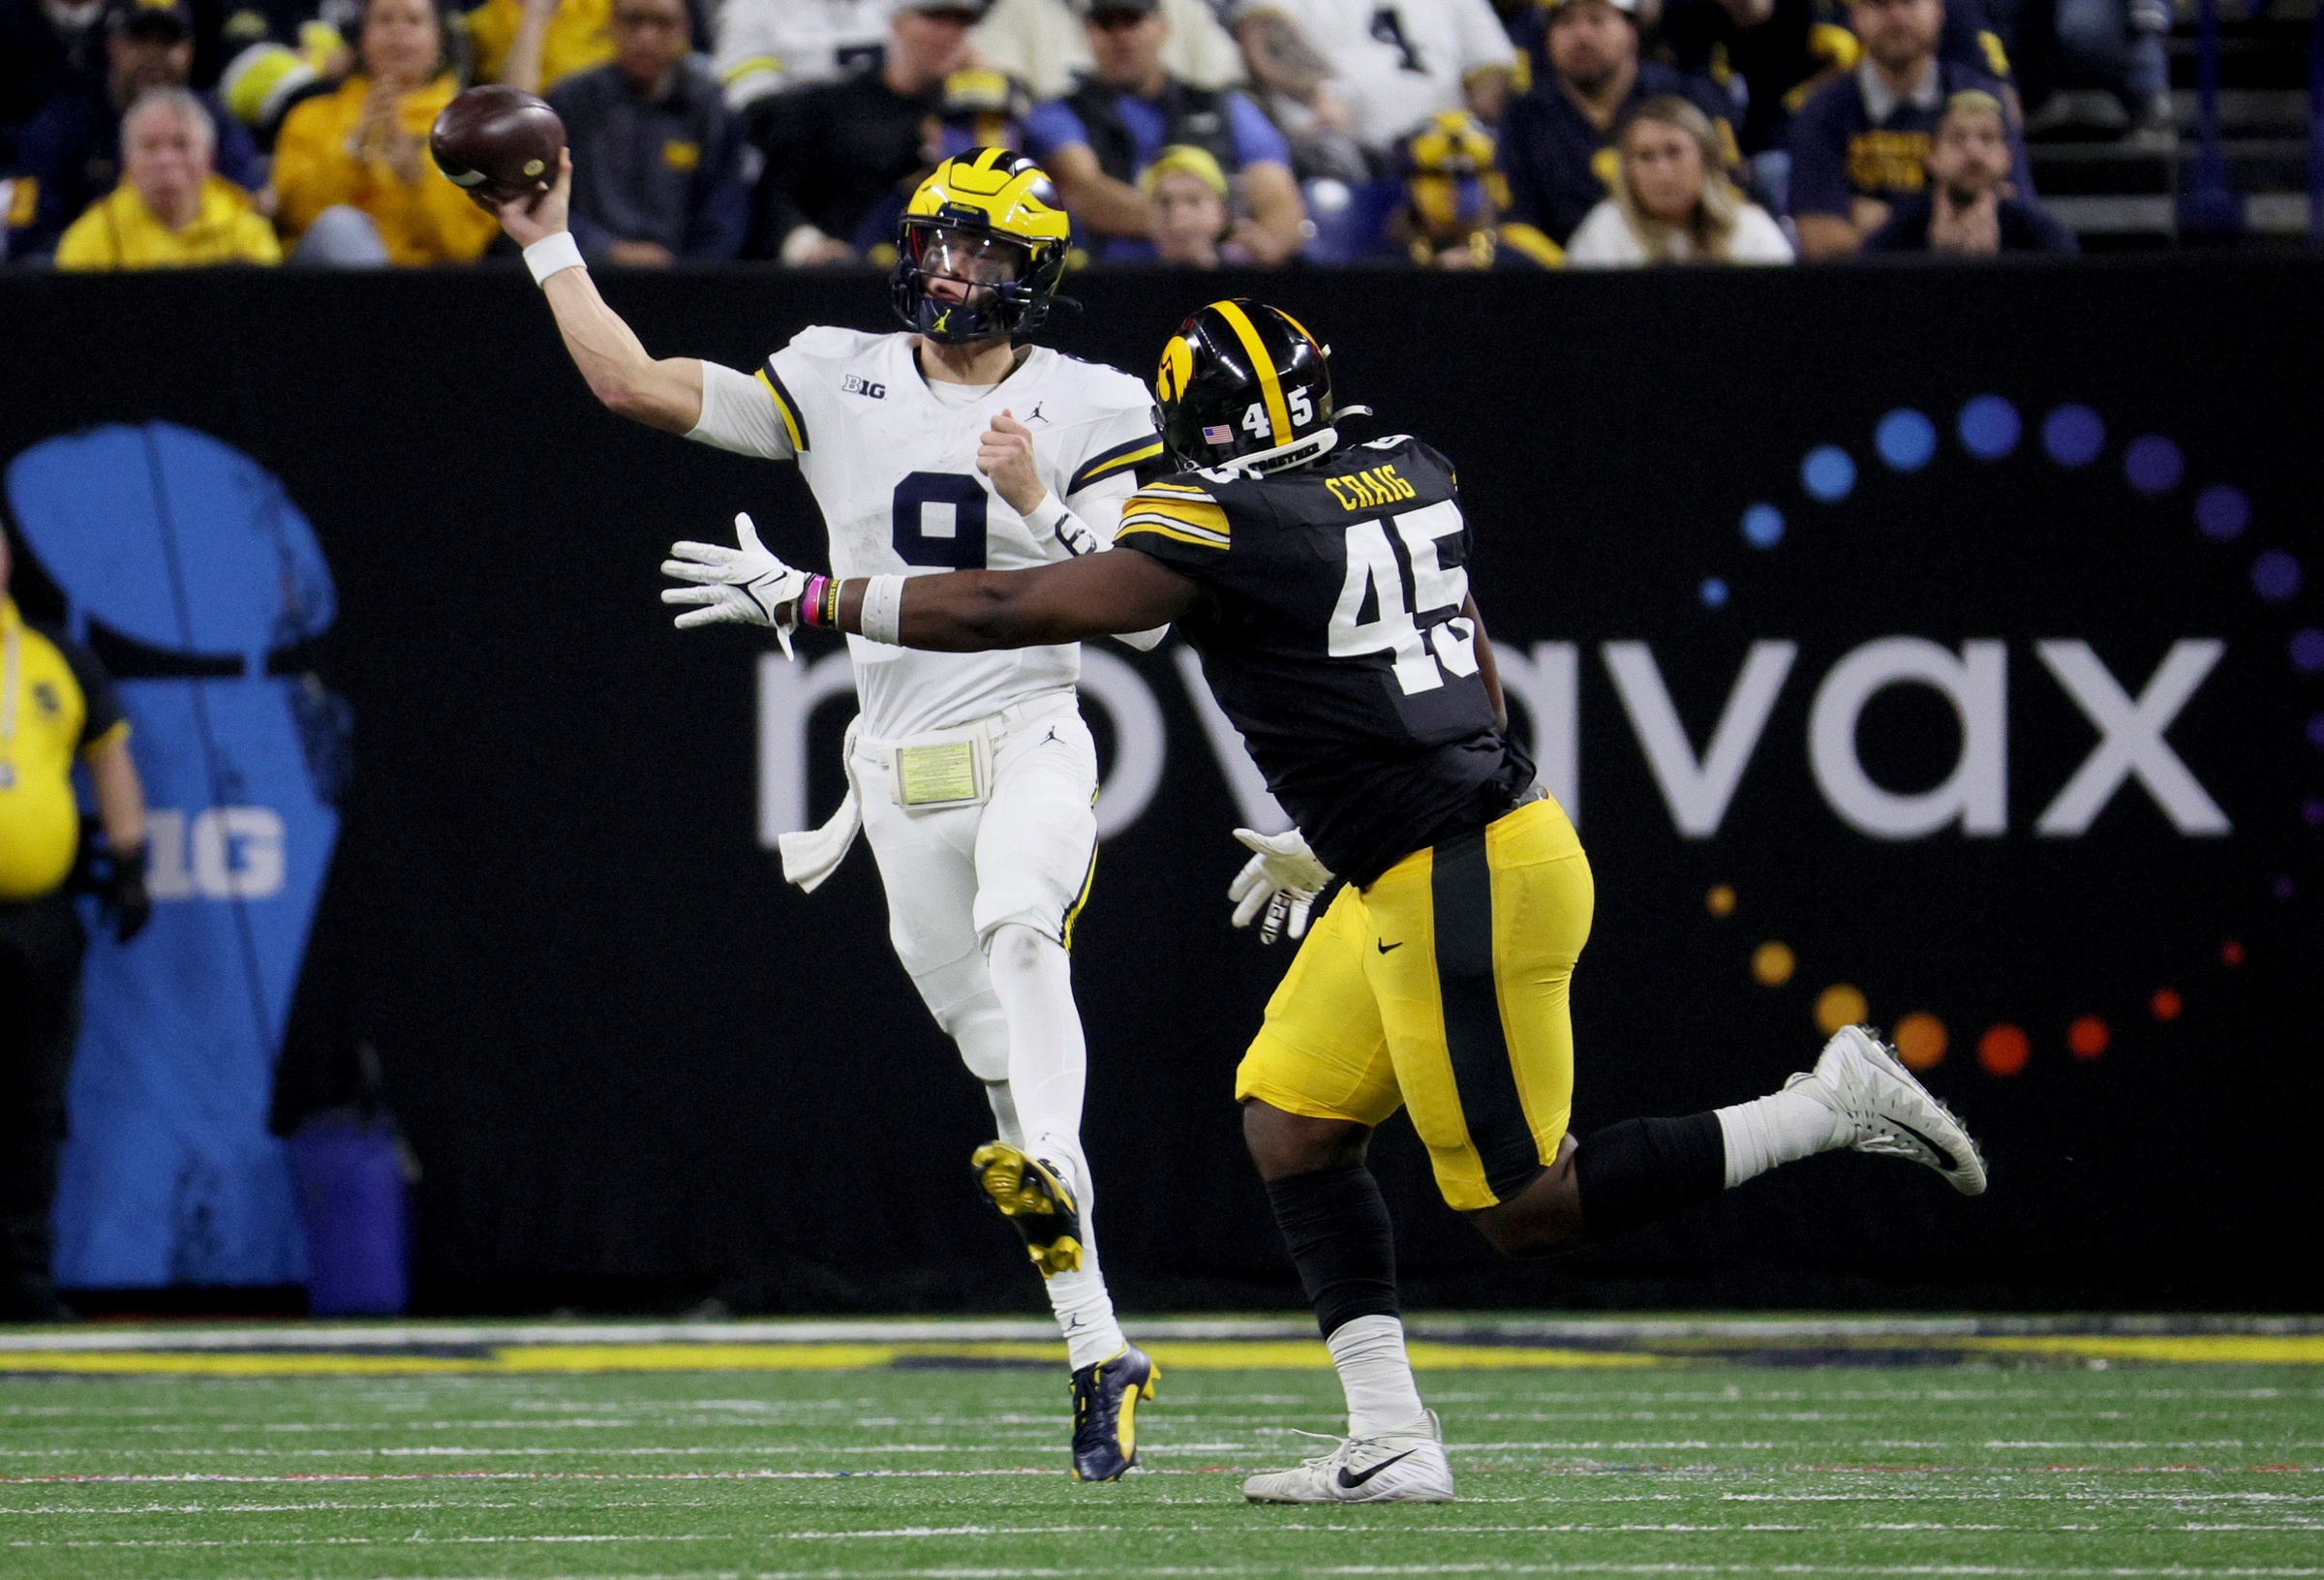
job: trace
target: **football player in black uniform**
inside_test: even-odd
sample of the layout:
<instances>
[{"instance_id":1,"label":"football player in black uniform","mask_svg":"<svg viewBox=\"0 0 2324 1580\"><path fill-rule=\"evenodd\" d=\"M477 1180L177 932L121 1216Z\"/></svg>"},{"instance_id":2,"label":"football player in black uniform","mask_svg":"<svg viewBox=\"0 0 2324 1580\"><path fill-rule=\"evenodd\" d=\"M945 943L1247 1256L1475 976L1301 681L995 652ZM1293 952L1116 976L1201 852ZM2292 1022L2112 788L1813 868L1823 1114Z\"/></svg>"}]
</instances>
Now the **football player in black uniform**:
<instances>
[{"instance_id":1,"label":"football player in black uniform","mask_svg":"<svg viewBox=\"0 0 2324 1580\"><path fill-rule=\"evenodd\" d=\"M1593 914L1591 871L1574 829L1513 737L1467 568L1471 537L1449 461L1407 435L1347 444L1337 436L1325 349L1288 315L1239 299L1201 308L1166 346L1155 385L1165 440L1187 471L1143 489L1125 505L1114 550L1037 569L836 581L790 568L758 550L705 571L699 553L670 562L673 604L736 603L915 648L963 651L1070 641L1175 623L1201 654L1208 682L1297 829L1270 838L1238 831L1256 853L1231 891L1239 926L1261 911L1303 940L1237 1075L1245 1137L1344 1384L1350 1435L1330 1455L1245 1482L1246 1496L1262 1502L1445 1501L1453 1486L1434 1416L1419 1399L1404 1348L1387 1207L1364 1160L1370 1130L1407 1106L1446 1200L1508 1254L1546 1254L1622 1233L1790 1161L1840 1147L1903 1156L1935 1170L1965 1195L1984 1190L1984 1168L1968 1134L1866 1027L1846 1027L1779 1093L1713 1112L1623 1121L1577 1139L1567 1133L1574 1068L1568 988ZM1346 882L1311 932L1306 908L1335 875Z\"/></svg>"}]
</instances>

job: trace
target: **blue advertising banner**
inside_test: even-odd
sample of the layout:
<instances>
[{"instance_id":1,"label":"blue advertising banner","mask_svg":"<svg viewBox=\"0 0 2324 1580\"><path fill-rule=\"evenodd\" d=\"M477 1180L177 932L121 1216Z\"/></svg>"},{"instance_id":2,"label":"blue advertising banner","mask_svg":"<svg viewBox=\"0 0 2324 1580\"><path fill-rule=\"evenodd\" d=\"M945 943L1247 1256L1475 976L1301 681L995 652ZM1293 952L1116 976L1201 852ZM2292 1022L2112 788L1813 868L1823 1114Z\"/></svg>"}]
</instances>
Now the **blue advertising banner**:
<instances>
[{"instance_id":1,"label":"blue advertising banner","mask_svg":"<svg viewBox=\"0 0 2324 1580\"><path fill-rule=\"evenodd\" d=\"M69 1096L71 1128L58 1191L56 1274L67 1288L286 1285L303 1280L306 1261L282 1142L266 1130L276 1057L339 820L327 799L333 748L311 738L338 727L300 681L267 674L269 654L321 635L334 618L333 587L312 530L265 469L228 445L188 428L157 422L99 427L26 448L7 467L8 506L25 544L66 594L69 623L84 635L92 623L149 653L240 671L213 678L123 680L119 686L148 804L152 926L129 946L94 927L84 972L84 1018Z\"/></svg>"}]
</instances>

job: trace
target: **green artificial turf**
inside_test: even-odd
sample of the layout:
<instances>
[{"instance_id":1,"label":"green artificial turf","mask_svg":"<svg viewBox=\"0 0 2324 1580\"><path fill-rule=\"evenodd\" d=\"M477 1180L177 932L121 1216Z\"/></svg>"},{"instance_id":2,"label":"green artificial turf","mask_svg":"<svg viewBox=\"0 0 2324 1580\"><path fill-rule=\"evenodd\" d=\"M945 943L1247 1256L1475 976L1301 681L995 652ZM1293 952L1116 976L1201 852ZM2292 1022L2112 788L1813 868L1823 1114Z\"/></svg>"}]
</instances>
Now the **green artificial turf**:
<instances>
[{"instance_id":1,"label":"green artificial turf","mask_svg":"<svg viewBox=\"0 0 2324 1580\"><path fill-rule=\"evenodd\" d=\"M1076 1485L1063 1473L1068 1418L1061 1376L1017 1368L379 1378L16 1378L0 1381L0 1572L14 1580L240 1576L1183 1575L1364 1574L2324 1576L2324 1367L2109 1366L1792 1369L1717 1364L1623 1371L1468 1371L1422 1374L1423 1387L1442 1413L1463 1501L1444 1507L1249 1507L1238 1493L1240 1474L1291 1463L1320 1447L1292 1430L1334 1427L1336 1382L1316 1371L1177 1371L1142 1419L1148 1471L1116 1485Z\"/></svg>"}]
</instances>

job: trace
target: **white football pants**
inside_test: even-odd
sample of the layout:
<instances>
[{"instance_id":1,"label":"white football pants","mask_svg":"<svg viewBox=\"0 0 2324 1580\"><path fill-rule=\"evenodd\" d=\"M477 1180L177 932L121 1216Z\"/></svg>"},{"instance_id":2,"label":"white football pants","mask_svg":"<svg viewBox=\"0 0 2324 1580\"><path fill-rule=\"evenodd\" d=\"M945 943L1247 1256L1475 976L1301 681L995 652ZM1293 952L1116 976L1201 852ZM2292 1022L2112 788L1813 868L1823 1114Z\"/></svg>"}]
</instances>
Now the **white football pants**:
<instances>
[{"instance_id":1,"label":"white football pants","mask_svg":"<svg viewBox=\"0 0 2324 1580\"><path fill-rule=\"evenodd\" d=\"M1094 872L1097 769L1094 744L1072 692L1056 692L990 716L993 792L982 805L912 810L896 804L888 743L859 739L852 768L862 795L864 832L875 857L888 902L892 946L940 1027L956 1041L967 1069L985 1085L1000 1139L1063 1168L1078 1198L1085 1242L1083 1270L1048 1279L1050 1295L1083 1366L1083 1333L1117 1334L1096 1266L1092 1176L1079 1136L1086 1082L1086 1042L1072 996L1065 946Z\"/></svg>"}]
</instances>

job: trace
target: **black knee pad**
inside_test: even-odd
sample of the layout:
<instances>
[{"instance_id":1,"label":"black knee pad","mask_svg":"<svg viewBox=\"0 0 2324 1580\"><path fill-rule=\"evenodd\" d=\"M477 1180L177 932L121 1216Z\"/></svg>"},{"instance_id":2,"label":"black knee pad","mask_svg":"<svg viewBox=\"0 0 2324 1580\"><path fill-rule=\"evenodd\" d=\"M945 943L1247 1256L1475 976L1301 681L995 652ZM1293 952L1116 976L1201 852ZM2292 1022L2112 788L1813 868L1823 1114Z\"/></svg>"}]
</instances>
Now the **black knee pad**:
<instances>
[{"instance_id":1,"label":"black knee pad","mask_svg":"<svg viewBox=\"0 0 2324 1580\"><path fill-rule=\"evenodd\" d=\"M1590 1239L1603 1240L1670 1215L1720 1193L1725 1185L1725 1142L1717 1115L1709 1112L1678 1118L1634 1118L1609 1126L1579 1139L1575 1159L1578 1204Z\"/></svg>"}]
</instances>

